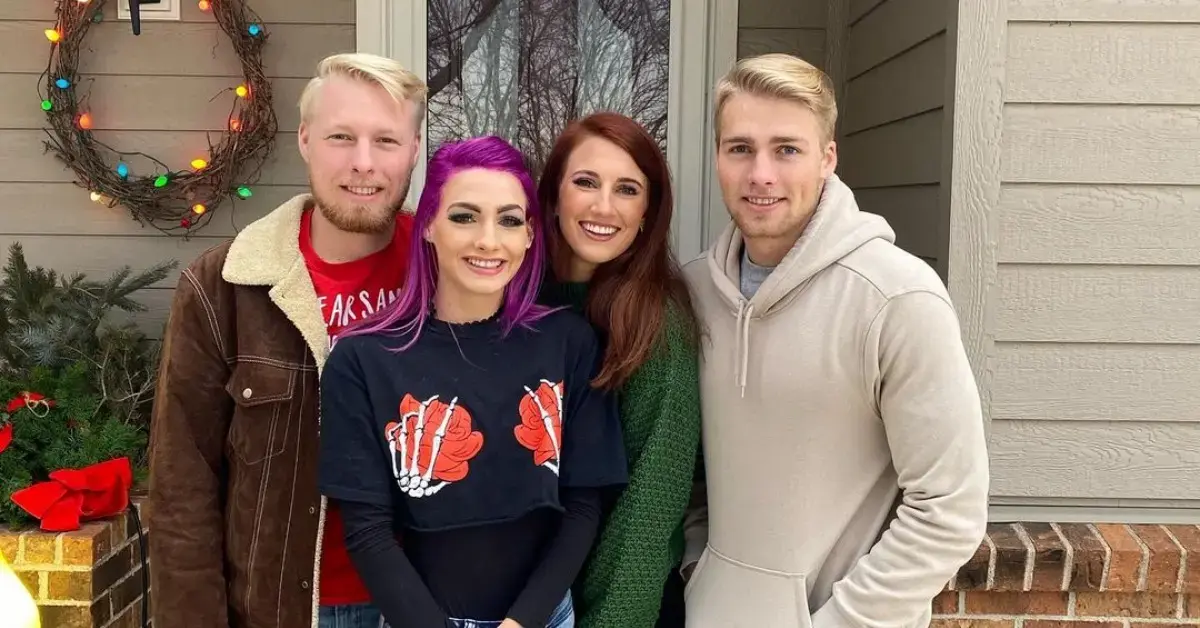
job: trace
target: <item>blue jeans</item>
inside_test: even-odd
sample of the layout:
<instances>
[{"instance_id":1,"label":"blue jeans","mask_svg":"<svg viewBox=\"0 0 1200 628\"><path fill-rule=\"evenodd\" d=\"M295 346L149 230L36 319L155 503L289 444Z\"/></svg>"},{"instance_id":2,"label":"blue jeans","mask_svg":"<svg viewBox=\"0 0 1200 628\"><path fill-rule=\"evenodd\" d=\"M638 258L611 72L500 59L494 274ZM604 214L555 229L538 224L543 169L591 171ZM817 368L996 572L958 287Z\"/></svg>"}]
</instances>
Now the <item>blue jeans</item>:
<instances>
[{"instance_id":1,"label":"blue jeans","mask_svg":"<svg viewBox=\"0 0 1200 628\"><path fill-rule=\"evenodd\" d=\"M319 610L319 628L390 628L377 609L369 605L321 606ZM575 620L571 595L568 593L552 613L546 624L546 628L575 628ZM452 618L451 622L458 628L496 628L503 622Z\"/></svg>"},{"instance_id":2,"label":"blue jeans","mask_svg":"<svg viewBox=\"0 0 1200 628\"><path fill-rule=\"evenodd\" d=\"M380 612L371 604L352 604L350 605L324 606L319 607L319 628L380 628L385 625Z\"/></svg>"},{"instance_id":3,"label":"blue jeans","mask_svg":"<svg viewBox=\"0 0 1200 628\"><path fill-rule=\"evenodd\" d=\"M575 628L575 621L572 598L569 592L551 614L546 624L546 628ZM503 622L499 621L486 621L452 618L451 623L458 628L496 628Z\"/></svg>"}]
</instances>

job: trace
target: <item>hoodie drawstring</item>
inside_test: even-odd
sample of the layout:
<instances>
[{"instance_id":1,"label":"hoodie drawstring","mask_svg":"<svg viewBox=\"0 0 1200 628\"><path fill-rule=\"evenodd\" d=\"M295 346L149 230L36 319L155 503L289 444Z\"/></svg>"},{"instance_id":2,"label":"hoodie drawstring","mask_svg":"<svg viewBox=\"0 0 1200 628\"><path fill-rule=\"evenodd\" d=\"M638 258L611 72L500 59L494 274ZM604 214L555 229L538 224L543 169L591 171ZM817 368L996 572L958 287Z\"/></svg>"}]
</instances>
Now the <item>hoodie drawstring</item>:
<instances>
[{"instance_id":1,"label":"hoodie drawstring","mask_svg":"<svg viewBox=\"0 0 1200 628\"><path fill-rule=\"evenodd\" d=\"M736 382L740 389L741 398L745 397L749 356L749 340L750 320L753 313L753 305L746 301L742 301L738 309L737 324L737 341L736 346L739 363L735 374Z\"/></svg>"}]
</instances>

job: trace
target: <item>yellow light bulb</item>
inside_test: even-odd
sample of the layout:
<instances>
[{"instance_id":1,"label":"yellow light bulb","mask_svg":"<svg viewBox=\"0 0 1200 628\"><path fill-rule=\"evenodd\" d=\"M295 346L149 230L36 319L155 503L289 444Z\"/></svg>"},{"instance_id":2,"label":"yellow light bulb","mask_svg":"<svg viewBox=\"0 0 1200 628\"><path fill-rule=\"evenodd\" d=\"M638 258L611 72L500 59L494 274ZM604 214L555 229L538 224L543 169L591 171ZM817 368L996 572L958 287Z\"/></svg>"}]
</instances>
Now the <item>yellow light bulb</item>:
<instances>
[{"instance_id":1,"label":"yellow light bulb","mask_svg":"<svg viewBox=\"0 0 1200 628\"><path fill-rule=\"evenodd\" d=\"M56 43L60 41L62 36L58 30L54 29L46 29L44 32L48 40Z\"/></svg>"},{"instance_id":2,"label":"yellow light bulb","mask_svg":"<svg viewBox=\"0 0 1200 628\"><path fill-rule=\"evenodd\" d=\"M236 89L236 94L240 97L244 98L249 94L249 89L244 85L239 85Z\"/></svg>"},{"instance_id":3,"label":"yellow light bulb","mask_svg":"<svg viewBox=\"0 0 1200 628\"><path fill-rule=\"evenodd\" d=\"M90 197L91 201L95 202L99 202L102 198L102 194L98 192L94 191L90 193Z\"/></svg>"},{"instance_id":4,"label":"yellow light bulb","mask_svg":"<svg viewBox=\"0 0 1200 628\"><path fill-rule=\"evenodd\" d=\"M192 210L195 214L200 215L206 212L206 207L202 204L197 204L193 206Z\"/></svg>"},{"instance_id":5,"label":"yellow light bulb","mask_svg":"<svg viewBox=\"0 0 1200 628\"><path fill-rule=\"evenodd\" d=\"M4 609L6 625L15 628L41 628L39 612L33 597L9 565L5 556L0 551L0 608Z\"/></svg>"},{"instance_id":6,"label":"yellow light bulb","mask_svg":"<svg viewBox=\"0 0 1200 628\"><path fill-rule=\"evenodd\" d=\"M199 170L204 168L208 165L206 161L202 159L198 158L191 161L191 165L193 169Z\"/></svg>"}]
</instances>

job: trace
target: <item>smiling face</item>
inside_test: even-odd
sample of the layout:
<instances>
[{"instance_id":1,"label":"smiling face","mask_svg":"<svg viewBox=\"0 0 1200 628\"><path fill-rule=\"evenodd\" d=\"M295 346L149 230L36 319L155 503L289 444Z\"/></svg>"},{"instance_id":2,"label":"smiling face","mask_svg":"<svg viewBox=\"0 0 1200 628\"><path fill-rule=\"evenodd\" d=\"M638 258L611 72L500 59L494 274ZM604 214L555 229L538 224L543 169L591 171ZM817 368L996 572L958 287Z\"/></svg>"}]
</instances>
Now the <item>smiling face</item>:
<instances>
[{"instance_id":1,"label":"smiling face","mask_svg":"<svg viewBox=\"0 0 1200 628\"><path fill-rule=\"evenodd\" d=\"M818 117L804 105L786 100L739 93L729 99L720 116L720 139L716 163L724 202L744 238L753 259L757 249L773 251L760 256L774 259L754 259L757 264L776 265L799 238L815 210L826 178L834 172L837 159L835 143L824 140Z\"/></svg>"},{"instance_id":2,"label":"smiling face","mask_svg":"<svg viewBox=\"0 0 1200 628\"><path fill-rule=\"evenodd\" d=\"M573 255L571 270L574 280L584 280L590 277L598 265L611 261L626 251L634 242L648 207L649 191L647 178L627 152L606 139L590 136L580 142L570 155L560 182L557 211L559 227Z\"/></svg>"},{"instance_id":3,"label":"smiling face","mask_svg":"<svg viewBox=\"0 0 1200 628\"><path fill-rule=\"evenodd\" d=\"M302 122L299 131L299 148L307 165L312 192L322 215L339 230L357 233L380 233L390 230L408 192L411 174L418 155L419 141L414 104L408 101L397 102L379 85L334 74L321 87L306 121Z\"/></svg>"},{"instance_id":4,"label":"smiling face","mask_svg":"<svg viewBox=\"0 0 1200 628\"><path fill-rule=\"evenodd\" d=\"M524 190L516 177L504 172L480 169L467 169L452 175L443 187L438 211L425 232L425 237L434 246L438 267L437 306L440 313L456 316L453 312L481 312L477 317L485 317L499 309L504 290L519 269L532 242L532 230L526 214L527 200Z\"/></svg>"}]
</instances>

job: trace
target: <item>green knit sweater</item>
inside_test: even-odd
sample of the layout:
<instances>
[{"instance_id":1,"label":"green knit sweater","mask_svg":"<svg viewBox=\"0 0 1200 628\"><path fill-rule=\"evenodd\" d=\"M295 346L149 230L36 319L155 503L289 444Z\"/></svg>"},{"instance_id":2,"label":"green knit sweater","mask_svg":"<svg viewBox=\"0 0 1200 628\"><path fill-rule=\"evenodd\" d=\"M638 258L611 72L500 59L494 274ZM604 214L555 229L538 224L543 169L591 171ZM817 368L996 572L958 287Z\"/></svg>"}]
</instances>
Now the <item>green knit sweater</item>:
<instances>
[{"instance_id":1,"label":"green knit sweater","mask_svg":"<svg viewBox=\"0 0 1200 628\"><path fill-rule=\"evenodd\" d=\"M581 628L653 628L658 618L664 586L670 570L679 566L683 550L682 521L691 491L700 438L700 404L697 353L676 313L669 312L665 333L651 357L630 379L618 393L630 474L629 483L606 518L597 541L575 587L577 624ZM586 284L546 282L540 300L547 305L566 305L582 312L587 290Z\"/></svg>"}]
</instances>

